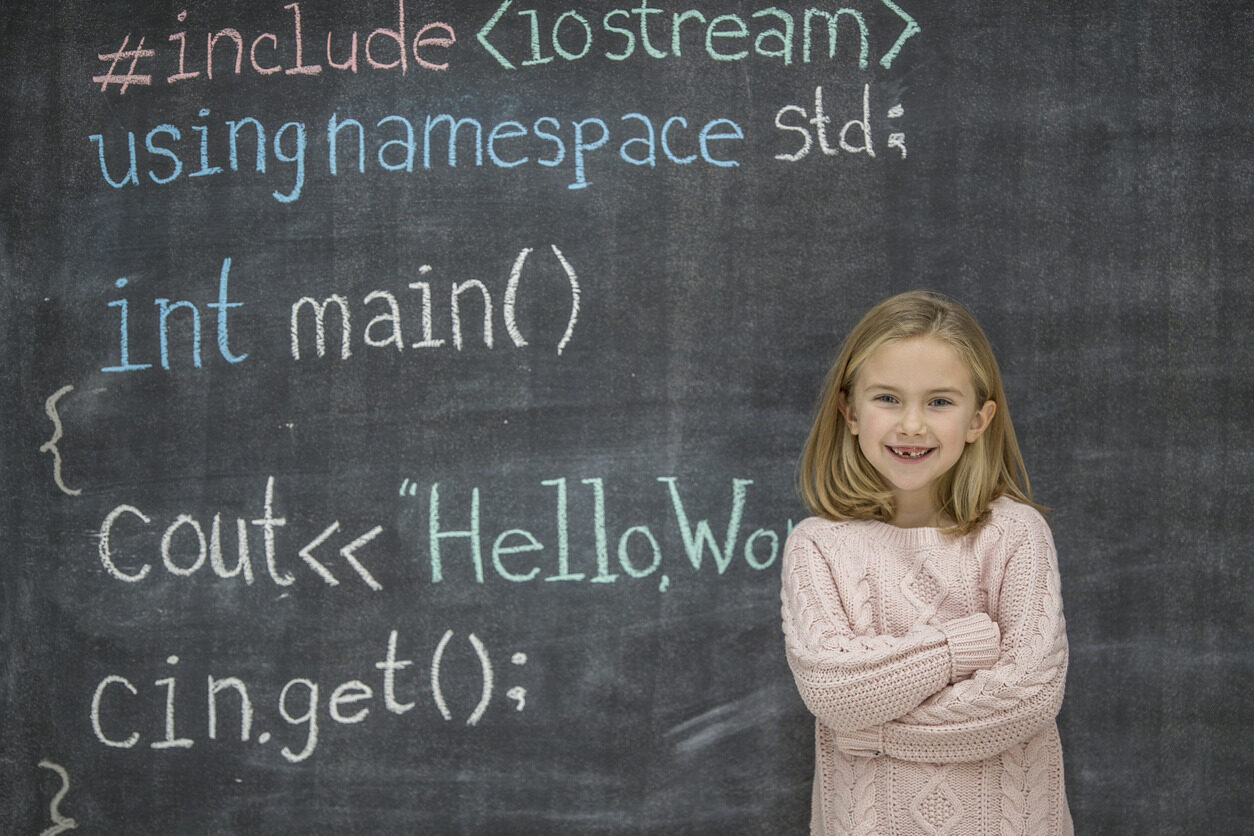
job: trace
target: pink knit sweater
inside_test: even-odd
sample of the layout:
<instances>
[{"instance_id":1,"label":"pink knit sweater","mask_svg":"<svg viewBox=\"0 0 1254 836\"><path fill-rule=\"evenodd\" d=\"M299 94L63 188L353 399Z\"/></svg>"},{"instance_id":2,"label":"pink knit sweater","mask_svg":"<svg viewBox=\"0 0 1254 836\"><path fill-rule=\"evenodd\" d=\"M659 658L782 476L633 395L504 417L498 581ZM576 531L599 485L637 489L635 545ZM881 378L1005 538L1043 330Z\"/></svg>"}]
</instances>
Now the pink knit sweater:
<instances>
[{"instance_id":1,"label":"pink knit sweater","mask_svg":"<svg viewBox=\"0 0 1254 836\"><path fill-rule=\"evenodd\" d=\"M1068 654L1055 549L1048 525L1034 509L1003 497L993 502L989 521L964 538L947 537L937 528L898 528L882 522L805 519L790 535L783 560L782 611L787 657L803 701L816 717L816 755L811 830L814 835L875 834L882 836L1072 836L1073 828L1064 790L1061 748L1055 720L1062 701Z\"/></svg>"}]
</instances>

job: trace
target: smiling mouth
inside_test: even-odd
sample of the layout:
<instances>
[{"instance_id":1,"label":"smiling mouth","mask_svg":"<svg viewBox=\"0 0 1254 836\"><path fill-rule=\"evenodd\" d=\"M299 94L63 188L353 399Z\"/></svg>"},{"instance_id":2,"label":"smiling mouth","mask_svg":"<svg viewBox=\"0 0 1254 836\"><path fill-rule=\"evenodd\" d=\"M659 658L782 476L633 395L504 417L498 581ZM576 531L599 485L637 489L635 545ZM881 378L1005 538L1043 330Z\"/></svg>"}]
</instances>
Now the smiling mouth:
<instances>
[{"instance_id":1,"label":"smiling mouth","mask_svg":"<svg viewBox=\"0 0 1254 836\"><path fill-rule=\"evenodd\" d=\"M895 447L889 446L888 448L895 457L906 460L915 461L922 459L929 455L936 448L916 447Z\"/></svg>"}]
</instances>

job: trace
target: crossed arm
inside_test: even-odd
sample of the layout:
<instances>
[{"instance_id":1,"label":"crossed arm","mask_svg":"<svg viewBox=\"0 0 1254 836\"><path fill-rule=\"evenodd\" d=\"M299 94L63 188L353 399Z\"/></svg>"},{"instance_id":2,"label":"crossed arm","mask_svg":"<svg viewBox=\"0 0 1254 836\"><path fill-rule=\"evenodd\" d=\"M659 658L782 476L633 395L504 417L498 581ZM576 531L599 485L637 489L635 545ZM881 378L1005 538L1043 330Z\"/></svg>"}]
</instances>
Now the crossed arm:
<instances>
[{"instance_id":1,"label":"crossed arm","mask_svg":"<svg viewBox=\"0 0 1254 836\"><path fill-rule=\"evenodd\" d=\"M1067 649L1055 550L1044 520L1015 521L1002 538L1004 569L994 620L982 612L938 625L920 625L902 637L868 635L869 619L849 610L840 595L831 564L800 528L785 550L782 607L788 661L803 700L816 717L836 733L838 746L849 755L874 757L883 754L901 759L935 763L977 761L993 756L1033 736L1055 718L1061 704L1067 664Z\"/></svg>"}]
</instances>

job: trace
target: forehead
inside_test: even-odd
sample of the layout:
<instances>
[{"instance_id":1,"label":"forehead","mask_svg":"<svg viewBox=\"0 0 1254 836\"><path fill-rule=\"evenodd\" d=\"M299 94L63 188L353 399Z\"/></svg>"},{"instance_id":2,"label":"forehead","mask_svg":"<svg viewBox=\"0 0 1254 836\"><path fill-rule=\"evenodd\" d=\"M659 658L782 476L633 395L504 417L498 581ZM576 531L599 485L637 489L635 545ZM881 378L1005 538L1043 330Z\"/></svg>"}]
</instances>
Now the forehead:
<instances>
[{"instance_id":1,"label":"forehead","mask_svg":"<svg viewBox=\"0 0 1254 836\"><path fill-rule=\"evenodd\" d=\"M886 342L872 352L859 370L855 383L858 388L881 387L915 391L926 391L948 389L964 392L974 392L974 387L970 371L957 351L945 341L930 335Z\"/></svg>"}]
</instances>

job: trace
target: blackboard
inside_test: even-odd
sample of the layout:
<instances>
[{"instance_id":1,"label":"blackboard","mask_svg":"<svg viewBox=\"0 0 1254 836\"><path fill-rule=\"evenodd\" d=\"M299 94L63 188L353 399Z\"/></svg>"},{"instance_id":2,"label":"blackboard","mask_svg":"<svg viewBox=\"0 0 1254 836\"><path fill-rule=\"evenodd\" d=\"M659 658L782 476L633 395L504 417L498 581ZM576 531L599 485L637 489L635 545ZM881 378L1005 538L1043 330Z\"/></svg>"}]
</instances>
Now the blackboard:
<instances>
[{"instance_id":1,"label":"blackboard","mask_svg":"<svg viewBox=\"0 0 1254 836\"><path fill-rule=\"evenodd\" d=\"M3 488L0 829L14 833L799 833L808 822L813 730L783 662L777 554L800 509L792 474L821 378L841 337L873 301L921 285L956 296L983 322L998 352L1037 498L1052 508L1073 656L1060 724L1077 833L1238 833L1252 820L1254 494L1250 261L1251 11L1245 4L763 3L321 2L77 3L11 5L3 14Z\"/></svg>"}]
</instances>

